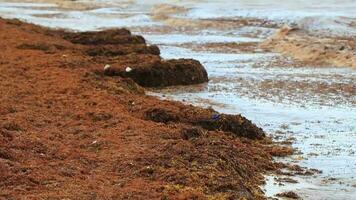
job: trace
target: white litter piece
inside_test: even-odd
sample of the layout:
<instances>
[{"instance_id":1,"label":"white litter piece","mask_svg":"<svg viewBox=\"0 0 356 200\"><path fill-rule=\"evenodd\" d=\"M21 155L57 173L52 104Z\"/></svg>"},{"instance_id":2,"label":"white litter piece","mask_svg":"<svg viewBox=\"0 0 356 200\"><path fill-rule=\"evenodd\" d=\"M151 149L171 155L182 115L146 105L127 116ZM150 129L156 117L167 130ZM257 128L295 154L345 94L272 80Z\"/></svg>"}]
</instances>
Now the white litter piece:
<instances>
[{"instance_id":1,"label":"white litter piece","mask_svg":"<svg viewBox=\"0 0 356 200\"><path fill-rule=\"evenodd\" d=\"M111 65L107 64L104 66L104 71L106 71L110 69L111 67Z\"/></svg>"},{"instance_id":2,"label":"white litter piece","mask_svg":"<svg viewBox=\"0 0 356 200\"><path fill-rule=\"evenodd\" d=\"M132 70L132 68L128 67L126 67L125 71L127 72L131 72Z\"/></svg>"}]
</instances>

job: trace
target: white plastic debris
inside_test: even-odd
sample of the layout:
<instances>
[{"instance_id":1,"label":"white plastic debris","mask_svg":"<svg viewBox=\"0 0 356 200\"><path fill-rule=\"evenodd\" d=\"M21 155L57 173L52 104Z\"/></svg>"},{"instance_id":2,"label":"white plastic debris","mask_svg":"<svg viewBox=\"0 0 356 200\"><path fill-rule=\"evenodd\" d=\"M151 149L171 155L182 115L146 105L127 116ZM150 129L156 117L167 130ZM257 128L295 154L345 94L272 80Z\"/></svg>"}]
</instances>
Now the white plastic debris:
<instances>
[{"instance_id":1,"label":"white plastic debris","mask_svg":"<svg viewBox=\"0 0 356 200\"><path fill-rule=\"evenodd\" d=\"M107 63L104 67L104 71L106 71L110 69L112 67L108 64Z\"/></svg>"},{"instance_id":2,"label":"white plastic debris","mask_svg":"<svg viewBox=\"0 0 356 200\"><path fill-rule=\"evenodd\" d=\"M128 67L126 67L125 71L127 72L131 72L132 70L132 68Z\"/></svg>"}]
</instances>

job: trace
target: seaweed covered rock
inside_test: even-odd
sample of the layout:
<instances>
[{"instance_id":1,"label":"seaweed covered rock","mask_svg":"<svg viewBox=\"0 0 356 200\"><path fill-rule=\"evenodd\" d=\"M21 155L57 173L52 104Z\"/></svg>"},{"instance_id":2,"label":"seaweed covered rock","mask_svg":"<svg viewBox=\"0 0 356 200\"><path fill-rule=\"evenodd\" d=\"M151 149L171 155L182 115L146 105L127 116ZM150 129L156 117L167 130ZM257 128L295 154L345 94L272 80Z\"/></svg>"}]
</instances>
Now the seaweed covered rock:
<instances>
[{"instance_id":1,"label":"seaweed covered rock","mask_svg":"<svg viewBox=\"0 0 356 200\"><path fill-rule=\"evenodd\" d=\"M233 133L238 136L253 139L262 139L266 136L263 130L255 125L251 121L240 115L230 115L224 114L216 115L216 114L209 117L199 118L195 121L192 123L200 126L208 130L220 130L229 132Z\"/></svg>"},{"instance_id":2,"label":"seaweed covered rock","mask_svg":"<svg viewBox=\"0 0 356 200\"><path fill-rule=\"evenodd\" d=\"M173 122L178 122L192 125L201 127L207 130L219 130L232 133L237 136L252 139L263 139L265 135L264 131L251 122L251 121L240 115L236 115L220 114L215 111L211 109L203 109L199 108L191 107L191 109L182 109L176 110L171 108L156 107L145 110L145 118L152 121L164 123Z\"/></svg>"},{"instance_id":3,"label":"seaweed covered rock","mask_svg":"<svg viewBox=\"0 0 356 200\"><path fill-rule=\"evenodd\" d=\"M177 85L186 85L203 83L208 81L208 76L206 71L199 61L194 60L190 59L179 59L169 60L163 61L159 59L156 59L152 62L145 62L139 63L123 66L115 66L105 71L105 74L111 76L119 76L132 78L136 82L140 85L146 87L159 87Z\"/></svg>"}]
</instances>

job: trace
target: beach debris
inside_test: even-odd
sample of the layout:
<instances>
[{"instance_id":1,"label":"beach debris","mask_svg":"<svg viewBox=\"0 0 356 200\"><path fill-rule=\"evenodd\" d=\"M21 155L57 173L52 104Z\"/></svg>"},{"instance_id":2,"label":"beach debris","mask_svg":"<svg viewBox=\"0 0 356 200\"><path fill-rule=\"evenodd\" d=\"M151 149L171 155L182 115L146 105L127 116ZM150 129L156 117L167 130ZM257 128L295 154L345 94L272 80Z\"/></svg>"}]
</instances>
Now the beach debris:
<instances>
[{"instance_id":1,"label":"beach debris","mask_svg":"<svg viewBox=\"0 0 356 200\"><path fill-rule=\"evenodd\" d=\"M111 67L111 65L107 64L104 66L104 71L108 71Z\"/></svg>"},{"instance_id":2,"label":"beach debris","mask_svg":"<svg viewBox=\"0 0 356 200\"><path fill-rule=\"evenodd\" d=\"M215 120L219 120L220 118L220 114L218 113L216 113L212 115L212 119Z\"/></svg>"},{"instance_id":3,"label":"beach debris","mask_svg":"<svg viewBox=\"0 0 356 200\"><path fill-rule=\"evenodd\" d=\"M132 68L128 67L126 67L125 71L127 72L131 72L132 70Z\"/></svg>"}]
</instances>

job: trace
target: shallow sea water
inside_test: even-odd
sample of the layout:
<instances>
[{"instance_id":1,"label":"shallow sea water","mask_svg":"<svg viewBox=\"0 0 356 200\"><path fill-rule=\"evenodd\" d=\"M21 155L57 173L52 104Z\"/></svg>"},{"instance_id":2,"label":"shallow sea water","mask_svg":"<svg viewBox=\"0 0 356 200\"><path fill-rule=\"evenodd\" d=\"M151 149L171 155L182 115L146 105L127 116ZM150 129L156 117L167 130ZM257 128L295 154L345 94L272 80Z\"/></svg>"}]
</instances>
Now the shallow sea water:
<instances>
[{"instance_id":1,"label":"shallow sea water","mask_svg":"<svg viewBox=\"0 0 356 200\"><path fill-rule=\"evenodd\" d=\"M79 31L94 30L116 27L127 27L135 33L143 35L149 42L160 46L163 58L192 58L200 60L209 73L209 83L195 86L173 87L153 90L148 93L162 98L182 101L188 104L210 107L225 113L241 113L261 127L277 141L289 140L293 141L292 145L300 153L278 161L298 164L305 167L319 169L323 173L310 176L300 176L294 177L299 183L285 183L281 185L275 182L276 175L266 176L266 185L262 186L268 196L273 197L276 193L289 190L295 191L304 199L354 199L356 192L356 97L355 91L356 71L348 68L316 68L312 66L302 66L294 60L275 53L265 52L251 45L252 50L228 51L229 45L234 44L233 48L260 42L275 32L277 27L268 25L267 21L276 24L288 24L301 27L315 33L335 35L356 35L356 28L352 26L356 20L356 1L350 0L315 0L283 1L279 0L197 1L164 1L170 4L185 7L185 12L172 11L169 16L157 19L153 18L152 10L156 15L161 1L121 1L97 1L96 7L89 9L77 9L75 4L69 9L58 6L49 1L42 3L28 3L0 0L0 17L16 18L55 28L66 28ZM257 22L243 26L238 23L242 19L254 20ZM171 22L185 22L178 25Z\"/></svg>"}]
</instances>

